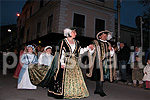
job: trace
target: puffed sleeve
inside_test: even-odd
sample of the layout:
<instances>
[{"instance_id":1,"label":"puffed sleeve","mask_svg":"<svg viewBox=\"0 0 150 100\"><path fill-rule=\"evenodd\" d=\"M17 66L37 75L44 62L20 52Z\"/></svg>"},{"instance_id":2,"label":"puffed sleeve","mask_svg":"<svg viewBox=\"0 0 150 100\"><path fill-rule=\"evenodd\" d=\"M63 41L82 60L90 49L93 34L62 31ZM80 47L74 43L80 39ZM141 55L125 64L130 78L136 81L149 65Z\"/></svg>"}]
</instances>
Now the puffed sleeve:
<instances>
[{"instance_id":1,"label":"puffed sleeve","mask_svg":"<svg viewBox=\"0 0 150 100\"><path fill-rule=\"evenodd\" d=\"M61 53L60 59L60 63L61 65L65 65L64 61L65 57L65 51L63 49L63 42L64 44L63 39L59 41L57 45L59 48L56 48L59 50L56 50L60 53Z\"/></svg>"},{"instance_id":2,"label":"puffed sleeve","mask_svg":"<svg viewBox=\"0 0 150 100\"><path fill-rule=\"evenodd\" d=\"M65 54L64 50L62 50L62 54L60 60L61 65L65 65L64 61L65 55L63 54Z\"/></svg>"},{"instance_id":3,"label":"puffed sleeve","mask_svg":"<svg viewBox=\"0 0 150 100\"><path fill-rule=\"evenodd\" d=\"M34 65L35 64L39 63L38 62L37 56L35 55Z\"/></svg>"},{"instance_id":4,"label":"puffed sleeve","mask_svg":"<svg viewBox=\"0 0 150 100\"><path fill-rule=\"evenodd\" d=\"M43 64L42 60L43 56L43 54L41 54L38 60L39 65L40 64Z\"/></svg>"},{"instance_id":5,"label":"puffed sleeve","mask_svg":"<svg viewBox=\"0 0 150 100\"><path fill-rule=\"evenodd\" d=\"M95 49L95 47L92 51L89 47L90 46L88 46L84 48L80 48L80 54L82 54L88 51L90 52L90 56L91 55L94 53Z\"/></svg>"},{"instance_id":6,"label":"puffed sleeve","mask_svg":"<svg viewBox=\"0 0 150 100\"><path fill-rule=\"evenodd\" d=\"M21 63L25 64L29 64L28 60L27 59L26 54L23 54L22 58L21 56Z\"/></svg>"}]
</instances>

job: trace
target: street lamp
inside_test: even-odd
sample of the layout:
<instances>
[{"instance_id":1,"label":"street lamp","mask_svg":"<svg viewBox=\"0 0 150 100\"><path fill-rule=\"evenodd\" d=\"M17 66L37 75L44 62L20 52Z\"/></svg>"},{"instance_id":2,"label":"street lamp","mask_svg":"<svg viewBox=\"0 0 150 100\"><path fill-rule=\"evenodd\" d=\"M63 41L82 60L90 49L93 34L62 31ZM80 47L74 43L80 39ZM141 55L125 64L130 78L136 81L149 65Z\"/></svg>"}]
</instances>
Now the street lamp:
<instances>
[{"instance_id":1,"label":"street lamp","mask_svg":"<svg viewBox=\"0 0 150 100\"><path fill-rule=\"evenodd\" d=\"M8 32L11 32L11 29L8 29Z\"/></svg>"},{"instance_id":2,"label":"street lamp","mask_svg":"<svg viewBox=\"0 0 150 100\"><path fill-rule=\"evenodd\" d=\"M10 33L9 37L10 35L9 39L10 37L9 41L9 45L11 45L12 39L12 32L11 34L12 30L10 29L8 29L9 34Z\"/></svg>"},{"instance_id":3,"label":"street lamp","mask_svg":"<svg viewBox=\"0 0 150 100\"><path fill-rule=\"evenodd\" d=\"M18 18L20 15L18 12L17 14Z\"/></svg>"}]
</instances>

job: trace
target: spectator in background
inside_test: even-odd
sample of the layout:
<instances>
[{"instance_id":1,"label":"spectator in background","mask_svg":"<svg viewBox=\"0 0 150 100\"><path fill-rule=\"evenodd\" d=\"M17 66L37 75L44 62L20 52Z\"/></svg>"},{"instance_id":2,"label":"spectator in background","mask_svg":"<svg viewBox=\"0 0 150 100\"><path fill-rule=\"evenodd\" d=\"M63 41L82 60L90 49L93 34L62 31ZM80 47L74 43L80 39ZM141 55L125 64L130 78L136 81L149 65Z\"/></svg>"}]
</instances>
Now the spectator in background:
<instances>
[{"instance_id":1,"label":"spectator in background","mask_svg":"<svg viewBox=\"0 0 150 100\"><path fill-rule=\"evenodd\" d=\"M130 51L127 46L126 47L124 43L120 43L120 50L118 52L118 56L119 66L119 70L121 78L121 81L126 82L127 78L126 80L126 76L127 62L128 60L130 55Z\"/></svg>"},{"instance_id":2,"label":"spectator in background","mask_svg":"<svg viewBox=\"0 0 150 100\"><path fill-rule=\"evenodd\" d=\"M44 51L45 47L41 47L40 52L38 52L38 56L37 56L39 60L40 55L43 53L45 53L45 49Z\"/></svg>"},{"instance_id":3,"label":"spectator in background","mask_svg":"<svg viewBox=\"0 0 150 100\"><path fill-rule=\"evenodd\" d=\"M38 56L37 49L36 51L37 45L33 43L32 45L35 49L35 51L33 53L37 56Z\"/></svg>"},{"instance_id":4,"label":"spectator in background","mask_svg":"<svg viewBox=\"0 0 150 100\"><path fill-rule=\"evenodd\" d=\"M147 62L149 58L150 60L150 49L147 49L145 55L145 65Z\"/></svg>"},{"instance_id":5,"label":"spectator in background","mask_svg":"<svg viewBox=\"0 0 150 100\"><path fill-rule=\"evenodd\" d=\"M130 56L130 60L129 58L128 64L134 63L135 61L135 57L139 55L141 51L140 48L140 46L136 46L135 49L135 50Z\"/></svg>"},{"instance_id":6,"label":"spectator in background","mask_svg":"<svg viewBox=\"0 0 150 100\"><path fill-rule=\"evenodd\" d=\"M138 88L141 88L143 83L142 79L143 77L143 69L144 65L143 65L141 60L139 56L136 56L135 58L135 62L131 64L132 70L132 77L133 83L133 87L136 87L137 83L137 81L139 81L139 85Z\"/></svg>"},{"instance_id":7,"label":"spectator in background","mask_svg":"<svg viewBox=\"0 0 150 100\"><path fill-rule=\"evenodd\" d=\"M41 52L44 53L46 52L44 51L45 47L41 47Z\"/></svg>"},{"instance_id":8,"label":"spectator in background","mask_svg":"<svg viewBox=\"0 0 150 100\"><path fill-rule=\"evenodd\" d=\"M143 81L146 81L146 89L150 89L150 58L147 60L147 64L143 71L144 73Z\"/></svg>"},{"instance_id":9,"label":"spectator in background","mask_svg":"<svg viewBox=\"0 0 150 100\"><path fill-rule=\"evenodd\" d=\"M116 54L118 51L118 47L114 44L112 47L113 47Z\"/></svg>"}]
</instances>

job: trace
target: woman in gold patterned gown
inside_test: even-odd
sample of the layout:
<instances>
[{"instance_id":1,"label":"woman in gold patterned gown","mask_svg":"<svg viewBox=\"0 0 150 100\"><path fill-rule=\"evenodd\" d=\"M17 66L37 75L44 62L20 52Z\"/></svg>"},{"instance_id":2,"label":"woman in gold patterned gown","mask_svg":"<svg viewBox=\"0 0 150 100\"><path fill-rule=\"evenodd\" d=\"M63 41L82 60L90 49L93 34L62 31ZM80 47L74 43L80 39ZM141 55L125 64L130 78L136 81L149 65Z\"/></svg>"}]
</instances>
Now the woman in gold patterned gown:
<instances>
[{"instance_id":1,"label":"woman in gold patterned gown","mask_svg":"<svg viewBox=\"0 0 150 100\"><path fill-rule=\"evenodd\" d=\"M64 98L69 99L80 98L84 98L89 96L89 92L88 91L83 77L82 72L79 65L79 61L78 59L80 54L82 54L88 50L92 52L91 47L91 45L90 45L85 48L81 48L79 43L80 42L74 39L75 38L77 34L75 29L73 28L68 28L64 29L64 36L68 37L64 39L60 41L59 41L58 45L59 49L56 51L59 52L58 55L56 53L55 57L55 59L57 55L58 61L57 65L58 63L57 67L55 62L55 70L56 68L55 72L54 77L51 78L51 81L49 85L48 96L51 96L55 98L60 99Z\"/></svg>"},{"instance_id":2,"label":"woman in gold patterned gown","mask_svg":"<svg viewBox=\"0 0 150 100\"><path fill-rule=\"evenodd\" d=\"M95 51L90 49L94 48L92 47L94 46L90 45L85 48L81 48L79 41L75 40L74 38L75 38L77 34L75 28L68 28L64 29L64 36L68 37L59 41L57 46L56 47L56 51L54 57L50 66L39 66L37 65L29 66L29 73L30 79L32 83L33 84L37 86L47 87L49 88L48 92L48 96L55 97L53 98L61 99L65 98L67 99L84 98L89 96L89 92L88 91L83 77L82 72L79 65L80 63L79 56L85 52L89 51L91 53Z\"/></svg>"}]
</instances>

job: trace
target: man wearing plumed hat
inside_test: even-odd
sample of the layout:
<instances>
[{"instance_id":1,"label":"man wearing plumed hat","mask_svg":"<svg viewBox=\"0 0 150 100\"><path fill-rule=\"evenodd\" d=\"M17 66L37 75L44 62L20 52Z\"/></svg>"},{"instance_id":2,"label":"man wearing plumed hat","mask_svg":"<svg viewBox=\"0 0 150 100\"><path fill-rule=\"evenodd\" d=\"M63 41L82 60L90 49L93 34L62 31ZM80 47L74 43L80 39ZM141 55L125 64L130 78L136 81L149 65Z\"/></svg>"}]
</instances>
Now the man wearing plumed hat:
<instances>
[{"instance_id":1,"label":"man wearing plumed hat","mask_svg":"<svg viewBox=\"0 0 150 100\"><path fill-rule=\"evenodd\" d=\"M98 39L93 41L93 45L94 53L89 53L89 73L88 73L85 75L91 79L91 80L96 81L96 88L94 92L94 94L98 94L102 97L106 96L105 92L103 90L103 84L104 80L110 80L111 83L113 81L113 77L115 74L115 66L116 66L114 50L111 46L111 44L106 40L110 40L112 38L111 33L110 31L106 30L104 31L102 31L98 33L96 37Z\"/></svg>"}]
</instances>

